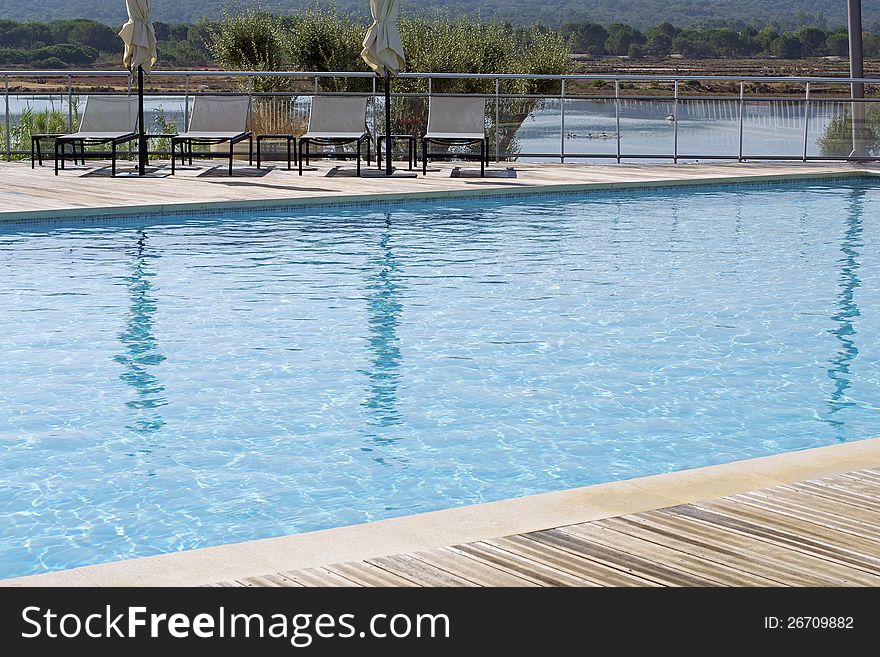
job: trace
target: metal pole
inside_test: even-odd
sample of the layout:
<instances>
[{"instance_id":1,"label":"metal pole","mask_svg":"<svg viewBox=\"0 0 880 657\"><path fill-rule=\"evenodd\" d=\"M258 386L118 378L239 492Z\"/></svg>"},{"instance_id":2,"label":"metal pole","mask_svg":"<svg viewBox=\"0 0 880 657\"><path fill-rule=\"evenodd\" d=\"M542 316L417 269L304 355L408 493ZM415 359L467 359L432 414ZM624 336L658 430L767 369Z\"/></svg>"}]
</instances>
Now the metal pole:
<instances>
[{"instance_id":1,"label":"metal pole","mask_svg":"<svg viewBox=\"0 0 880 657\"><path fill-rule=\"evenodd\" d=\"M183 131L187 131L189 126L189 108L190 86L190 80L189 76L185 76L185 95L184 118L184 122Z\"/></svg>"},{"instance_id":2,"label":"metal pole","mask_svg":"<svg viewBox=\"0 0 880 657\"><path fill-rule=\"evenodd\" d=\"M72 76L67 76L68 86L68 132L74 132L73 125L73 117L72 94Z\"/></svg>"},{"instance_id":3,"label":"metal pole","mask_svg":"<svg viewBox=\"0 0 880 657\"><path fill-rule=\"evenodd\" d=\"M739 107L739 146L738 161L743 162L743 148L744 126L744 106L745 100L744 96L745 90L745 81L741 81L740 84Z\"/></svg>"},{"instance_id":4,"label":"metal pole","mask_svg":"<svg viewBox=\"0 0 880 657\"><path fill-rule=\"evenodd\" d=\"M811 84L807 81L805 89L805 102L804 106L805 110L804 128L803 147L803 161L806 162L808 154L809 128L810 96Z\"/></svg>"},{"instance_id":5,"label":"metal pole","mask_svg":"<svg viewBox=\"0 0 880 657\"><path fill-rule=\"evenodd\" d=\"M850 78L864 78L862 30L861 0L848 0L848 22L849 44ZM864 98L864 83L852 83L851 87L852 91L852 133L853 149L849 157L865 157L864 133L865 111L864 103L859 100Z\"/></svg>"},{"instance_id":6,"label":"metal pole","mask_svg":"<svg viewBox=\"0 0 880 657\"><path fill-rule=\"evenodd\" d=\"M566 82L564 78L561 82L560 102L561 106L561 137L560 160L564 165L565 159L565 141L566 137L565 128L565 102Z\"/></svg>"},{"instance_id":7,"label":"metal pole","mask_svg":"<svg viewBox=\"0 0 880 657\"><path fill-rule=\"evenodd\" d=\"M11 135L10 131L11 129L9 98L9 80L7 75L4 79L5 117L5 141L6 157L7 161L11 161Z\"/></svg>"},{"instance_id":8,"label":"metal pole","mask_svg":"<svg viewBox=\"0 0 880 657\"><path fill-rule=\"evenodd\" d=\"M616 143L617 149L616 156L617 163L621 163L621 134L620 111L619 79L614 81L615 91L615 108L616 130Z\"/></svg>"},{"instance_id":9,"label":"metal pole","mask_svg":"<svg viewBox=\"0 0 880 657\"><path fill-rule=\"evenodd\" d=\"M139 128L138 139L138 175L141 176L145 175L146 171L148 157L147 156L147 144L144 114L144 72L142 66L138 66L138 124Z\"/></svg>"},{"instance_id":10,"label":"metal pole","mask_svg":"<svg viewBox=\"0 0 880 657\"><path fill-rule=\"evenodd\" d=\"M678 111L679 89L679 80L674 80L674 101L672 117L673 115L673 129L674 133L673 135L674 141L673 160L676 165L678 161Z\"/></svg>"},{"instance_id":11,"label":"metal pole","mask_svg":"<svg viewBox=\"0 0 880 657\"><path fill-rule=\"evenodd\" d=\"M385 119L386 141L386 175L391 177L393 169L392 163L393 155L393 147L391 119L391 90L390 73L386 68L385 75Z\"/></svg>"},{"instance_id":12,"label":"metal pole","mask_svg":"<svg viewBox=\"0 0 880 657\"><path fill-rule=\"evenodd\" d=\"M500 90L500 81L497 77L495 80L495 157L496 165L500 160L500 100L499 96Z\"/></svg>"},{"instance_id":13,"label":"metal pole","mask_svg":"<svg viewBox=\"0 0 880 657\"><path fill-rule=\"evenodd\" d=\"M248 94L248 112L247 116L248 122L248 129L253 132L254 128L253 115L253 78L248 76L248 86L247 90Z\"/></svg>"},{"instance_id":14,"label":"metal pole","mask_svg":"<svg viewBox=\"0 0 880 657\"><path fill-rule=\"evenodd\" d=\"M371 129L371 138L372 142L375 146L375 151L378 158L379 148L379 137L376 126L376 114L377 110L376 95L377 91L376 86L376 77L374 76L371 80L372 84L371 107L372 108L370 125Z\"/></svg>"}]
</instances>

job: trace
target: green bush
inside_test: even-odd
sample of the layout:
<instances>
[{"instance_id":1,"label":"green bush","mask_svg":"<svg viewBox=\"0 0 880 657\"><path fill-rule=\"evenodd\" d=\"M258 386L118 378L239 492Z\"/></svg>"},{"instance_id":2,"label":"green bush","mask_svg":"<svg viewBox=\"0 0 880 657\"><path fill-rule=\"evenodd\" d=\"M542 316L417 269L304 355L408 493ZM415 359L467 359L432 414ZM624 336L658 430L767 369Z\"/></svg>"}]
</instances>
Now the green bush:
<instances>
[{"instance_id":1,"label":"green bush","mask_svg":"<svg viewBox=\"0 0 880 657\"><path fill-rule=\"evenodd\" d=\"M259 7L252 7L238 14L230 13L225 9L222 21L208 31L206 46L217 62L230 69L260 71L274 71L284 69L288 62L288 44L292 40L292 36L280 18ZM281 81L273 78L254 78L254 90L261 91L277 90L281 85Z\"/></svg>"},{"instance_id":2,"label":"green bush","mask_svg":"<svg viewBox=\"0 0 880 657\"><path fill-rule=\"evenodd\" d=\"M408 72L481 74L516 73L536 75L569 73L571 69L570 42L556 31L536 27L532 29L513 28L500 22L462 16L451 17L448 12L438 12L428 16L403 15L400 21L401 36L406 54ZM368 23L365 19L341 15L333 8L316 7L284 18L271 17L264 11L252 9L239 16L228 16L213 32L211 49L219 65L229 69L324 71L370 71L360 55ZM487 128L492 141L498 135L500 151L515 150L515 132L540 100L528 98L506 101L499 111L502 121L495 127L496 113L492 102L487 103ZM395 133L418 134L426 123L427 103L423 97L399 96L393 100L392 113ZM467 78L453 79L433 78L432 93L458 93L495 95L495 81L491 79ZM499 84L501 93L559 94L559 81L505 80ZM320 78L321 91L352 92L372 90L375 78ZM310 84L302 80L263 78L255 82L254 91L298 91L309 94ZM427 79L396 78L393 83L395 93L425 93L428 89ZM271 97L263 97L255 105L254 122L258 130L270 112ZM269 48L280 52L271 62L266 55ZM381 113L381 99L376 106Z\"/></svg>"},{"instance_id":3,"label":"green bush","mask_svg":"<svg viewBox=\"0 0 880 657\"><path fill-rule=\"evenodd\" d=\"M78 99L75 95L73 99L74 105L72 113L73 126L68 125L69 116L67 110L58 110L51 108L47 110L35 111L30 107L26 107L21 114L18 124L11 127L9 134L10 150L29 152L31 147L31 135L42 133L65 133L77 130L79 123L77 107ZM0 143L5 149L6 139L5 131L0 131ZM12 159L28 159L30 155L16 155Z\"/></svg>"},{"instance_id":4,"label":"green bush","mask_svg":"<svg viewBox=\"0 0 880 657\"><path fill-rule=\"evenodd\" d=\"M852 151L852 134L853 124L851 107L847 106L845 112L833 119L829 124L818 141L823 156L832 157L847 157ZM880 104L872 103L866 107L864 133L866 155L871 156L880 156Z\"/></svg>"}]
</instances>

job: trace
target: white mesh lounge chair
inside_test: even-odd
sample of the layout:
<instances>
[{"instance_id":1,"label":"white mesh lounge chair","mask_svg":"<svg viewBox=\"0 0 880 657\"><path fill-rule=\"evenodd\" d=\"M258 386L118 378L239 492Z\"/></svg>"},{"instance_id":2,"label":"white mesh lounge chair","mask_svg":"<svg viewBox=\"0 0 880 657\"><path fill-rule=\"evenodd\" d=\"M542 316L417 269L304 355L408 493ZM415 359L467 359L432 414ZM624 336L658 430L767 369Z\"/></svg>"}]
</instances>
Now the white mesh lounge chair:
<instances>
[{"instance_id":1,"label":"white mesh lounge chair","mask_svg":"<svg viewBox=\"0 0 880 657\"><path fill-rule=\"evenodd\" d=\"M485 176L485 167L488 156L488 147L485 134L485 99L481 97L441 96L431 96L429 100L429 109L427 130L422 139L423 175L427 174L428 157L450 157L444 153L429 153L429 144L450 145L467 145L479 143L480 149L481 176ZM467 157L461 154L455 154L454 157Z\"/></svg>"},{"instance_id":2,"label":"white mesh lounge chair","mask_svg":"<svg viewBox=\"0 0 880 657\"><path fill-rule=\"evenodd\" d=\"M368 98L359 96L315 96L312 100L310 111L308 130L299 140L299 175L303 173L303 159L308 165L310 144L327 145L341 145L356 143L357 175L360 175L362 146L366 141L367 149L367 165L371 161L370 144L370 135L366 125L366 111ZM333 154L338 157L345 155Z\"/></svg>"},{"instance_id":3,"label":"white mesh lounge chair","mask_svg":"<svg viewBox=\"0 0 880 657\"><path fill-rule=\"evenodd\" d=\"M229 152L222 157L228 157L229 175L233 174L234 145L247 139L249 143L249 163L252 163L253 147L253 133L247 129L250 101L247 96L197 96L194 101L187 131L172 137L172 175L175 171L175 151L179 146L182 165L187 158L192 165L193 145L208 146L229 142ZM213 153L203 153L199 156L214 157Z\"/></svg>"},{"instance_id":4,"label":"white mesh lounge chair","mask_svg":"<svg viewBox=\"0 0 880 657\"><path fill-rule=\"evenodd\" d=\"M71 146L71 158L85 159L86 153L84 149L85 145L111 144L111 176L116 174L116 158L118 146L137 139L138 101L137 97L119 96L88 96L86 101L78 132L58 136L55 140L55 175L58 175L59 167L63 170L65 162L68 158L67 147ZM94 155L103 158L106 154ZM80 149L78 156L76 149L78 145Z\"/></svg>"}]
</instances>

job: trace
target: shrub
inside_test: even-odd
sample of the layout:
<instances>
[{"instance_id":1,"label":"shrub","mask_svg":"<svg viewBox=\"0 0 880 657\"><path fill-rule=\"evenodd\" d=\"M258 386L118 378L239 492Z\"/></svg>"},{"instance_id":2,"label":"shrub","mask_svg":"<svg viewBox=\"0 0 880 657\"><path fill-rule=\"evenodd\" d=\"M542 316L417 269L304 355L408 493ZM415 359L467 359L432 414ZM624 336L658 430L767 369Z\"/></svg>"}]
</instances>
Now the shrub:
<instances>
[{"instance_id":1,"label":"shrub","mask_svg":"<svg viewBox=\"0 0 880 657\"><path fill-rule=\"evenodd\" d=\"M823 156L834 157L847 157L852 151L852 132L853 124L851 107L847 106L844 113L836 117L831 121L818 141ZM864 129L865 145L866 154L870 156L880 155L880 105L873 103L867 106Z\"/></svg>"},{"instance_id":2,"label":"shrub","mask_svg":"<svg viewBox=\"0 0 880 657\"><path fill-rule=\"evenodd\" d=\"M288 43L292 37L280 18L259 7L252 7L239 14L233 14L224 9L223 19L209 32L205 45L219 64L231 69L262 71L271 71L285 68L288 61ZM254 78L254 91L266 91L277 89L281 83L277 78Z\"/></svg>"}]
</instances>

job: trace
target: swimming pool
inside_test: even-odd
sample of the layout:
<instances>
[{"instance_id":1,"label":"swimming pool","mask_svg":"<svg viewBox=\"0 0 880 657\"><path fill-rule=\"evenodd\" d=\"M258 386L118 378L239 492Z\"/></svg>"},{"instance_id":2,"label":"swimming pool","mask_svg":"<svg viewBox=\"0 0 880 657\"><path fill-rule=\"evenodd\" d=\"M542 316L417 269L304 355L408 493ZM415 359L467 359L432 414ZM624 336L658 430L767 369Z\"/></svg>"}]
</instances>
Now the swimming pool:
<instances>
[{"instance_id":1,"label":"swimming pool","mask_svg":"<svg viewBox=\"0 0 880 657\"><path fill-rule=\"evenodd\" d=\"M842 183L725 187L389 206L388 210L354 209L226 215L0 227L0 350L0 576L14 576L111 560L292 533L736 460L880 435L877 391L880 384L880 190L864 180Z\"/></svg>"}]
</instances>

